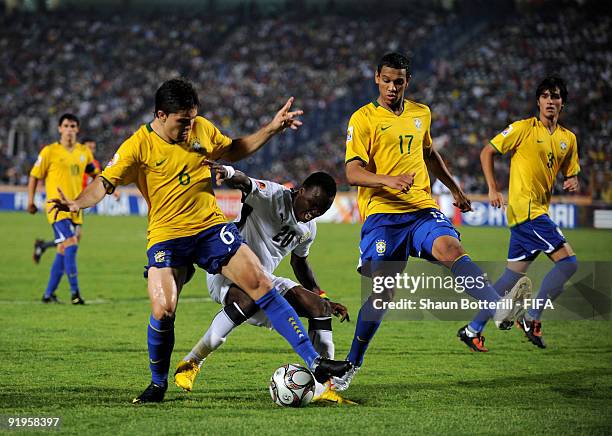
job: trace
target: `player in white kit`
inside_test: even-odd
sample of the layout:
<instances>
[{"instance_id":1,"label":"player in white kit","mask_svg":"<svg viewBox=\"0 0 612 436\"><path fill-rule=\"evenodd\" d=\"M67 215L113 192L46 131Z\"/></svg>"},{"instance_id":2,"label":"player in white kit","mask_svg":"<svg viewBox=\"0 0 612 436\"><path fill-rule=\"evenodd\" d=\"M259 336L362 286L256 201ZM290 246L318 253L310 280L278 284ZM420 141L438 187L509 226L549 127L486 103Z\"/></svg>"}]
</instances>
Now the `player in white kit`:
<instances>
[{"instance_id":1,"label":"player in white kit","mask_svg":"<svg viewBox=\"0 0 612 436\"><path fill-rule=\"evenodd\" d=\"M210 162L211 168L215 170L217 183L225 182L230 188L239 189L243 192L243 208L235 222L244 240L259 258L265 271L269 274L274 286L295 309L299 316L307 317L309 321L309 336L316 350L324 357L333 359L334 354L331 315L338 315L342 321L349 318L345 306L326 300L307 261L309 250L316 236L316 225L313 219L324 214L332 205L336 191L335 181L328 173L319 172L311 174L298 189L292 190L273 182L254 179L230 167ZM246 321L257 326L273 327L265 314L246 293L221 274L207 274L207 286L212 299L225 307L216 315L206 333L178 365L175 375L175 384L185 390L191 392L195 378L208 355L222 345L231 331ZM299 284L288 278L274 276L273 272L287 255L291 255L291 265ZM319 385L317 395L321 399L338 402L348 402L324 385Z\"/></svg>"}]
</instances>

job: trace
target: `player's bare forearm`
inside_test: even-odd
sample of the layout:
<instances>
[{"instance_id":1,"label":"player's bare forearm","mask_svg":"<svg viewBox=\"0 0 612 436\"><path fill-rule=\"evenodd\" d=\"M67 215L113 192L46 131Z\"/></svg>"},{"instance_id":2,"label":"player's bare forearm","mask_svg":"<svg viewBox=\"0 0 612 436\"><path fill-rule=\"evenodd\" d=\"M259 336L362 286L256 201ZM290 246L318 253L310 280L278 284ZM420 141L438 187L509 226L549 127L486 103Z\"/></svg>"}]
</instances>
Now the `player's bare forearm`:
<instances>
[{"instance_id":1,"label":"player's bare forearm","mask_svg":"<svg viewBox=\"0 0 612 436\"><path fill-rule=\"evenodd\" d=\"M313 271L308 263L307 258L298 256L293 253L291 255L291 266L297 279L302 286L308 290L316 292L320 289L317 282Z\"/></svg>"},{"instance_id":2,"label":"player's bare forearm","mask_svg":"<svg viewBox=\"0 0 612 436\"><path fill-rule=\"evenodd\" d=\"M487 144L482 150L480 154L480 159L482 167L486 182L488 186L489 191L497 191L497 185L495 177L494 162L494 157L497 152L491 145Z\"/></svg>"},{"instance_id":3,"label":"player's bare forearm","mask_svg":"<svg viewBox=\"0 0 612 436\"><path fill-rule=\"evenodd\" d=\"M230 188L239 190L246 194L250 193L252 188L252 183L250 178L240 171L236 171L234 175L229 179L225 179L225 184Z\"/></svg>"},{"instance_id":4,"label":"player's bare forearm","mask_svg":"<svg viewBox=\"0 0 612 436\"><path fill-rule=\"evenodd\" d=\"M350 185L355 186L378 188L386 186L384 181L385 176L376 174L369 171L364 167L365 164L359 160L354 160L347 163L345 170L347 179Z\"/></svg>"},{"instance_id":5,"label":"player's bare forearm","mask_svg":"<svg viewBox=\"0 0 612 436\"><path fill-rule=\"evenodd\" d=\"M110 183L101 177L96 177L77 197L74 201L75 205L80 209L85 209L94 206L100 202L108 192L112 192L114 188Z\"/></svg>"},{"instance_id":6,"label":"player's bare forearm","mask_svg":"<svg viewBox=\"0 0 612 436\"><path fill-rule=\"evenodd\" d=\"M233 140L229 150L223 155L223 159L234 162L244 159L257 151L274 135L274 131L267 125L266 125L253 134Z\"/></svg>"},{"instance_id":7,"label":"player's bare forearm","mask_svg":"<svg viewBox=\"0 0 612 436\"><path fill-rule=\"evenodd\" d=\"M427 168L438 179L453 193L457 193L461 191L460 187L452 177L441 156L433 147L423 150L423 154Z\"/></svg>"}]
</instances>

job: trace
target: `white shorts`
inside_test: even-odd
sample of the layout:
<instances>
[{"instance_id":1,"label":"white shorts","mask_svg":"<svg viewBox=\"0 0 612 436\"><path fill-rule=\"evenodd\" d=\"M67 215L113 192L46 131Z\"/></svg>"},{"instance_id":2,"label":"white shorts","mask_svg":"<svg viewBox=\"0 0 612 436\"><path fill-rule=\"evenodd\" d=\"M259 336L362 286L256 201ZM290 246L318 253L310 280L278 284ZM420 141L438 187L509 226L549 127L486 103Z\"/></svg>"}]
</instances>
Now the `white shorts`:
<instances>
[{"instance_id":1,"label":"white shorts","mask_svg":"<svg viewBox=\"0 0 612 436\"><path fill-rule=\"evenodd\" d=\"M210 296L216 302L225 306L225 299L232 283L231 281L221 274L207 274L207 285ZM279 294L284 295L291 289L299 285L299 284L287 278L277 277L271 274L268 274L274 287L278 290ZM257 326L262 326L272 328L272 324L271 323L263 310L260 310L247 320L250 324Z\"/></svg>"}]
</instances>

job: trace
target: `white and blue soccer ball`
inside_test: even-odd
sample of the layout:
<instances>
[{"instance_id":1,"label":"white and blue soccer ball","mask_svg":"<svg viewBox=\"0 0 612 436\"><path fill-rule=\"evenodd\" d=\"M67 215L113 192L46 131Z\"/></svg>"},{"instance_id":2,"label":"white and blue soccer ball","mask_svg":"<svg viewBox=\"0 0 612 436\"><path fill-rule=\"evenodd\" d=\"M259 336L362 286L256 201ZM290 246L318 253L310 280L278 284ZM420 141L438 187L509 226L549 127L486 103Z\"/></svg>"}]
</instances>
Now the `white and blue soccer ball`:
<instances>
[{"instance_id":1,"label":"white and blue soccer ball","mask_svg":"<svg viewBox=\"0 0 612 436\"><path fill-rule=\"evenodd\" d=\"M315 393L315 381L313 376L309 370L297 364L287 364L275 370L270 380L269 388L272 399L278 405L284 407L303 407L310 403Z\"/></svg>"}]
</instances>

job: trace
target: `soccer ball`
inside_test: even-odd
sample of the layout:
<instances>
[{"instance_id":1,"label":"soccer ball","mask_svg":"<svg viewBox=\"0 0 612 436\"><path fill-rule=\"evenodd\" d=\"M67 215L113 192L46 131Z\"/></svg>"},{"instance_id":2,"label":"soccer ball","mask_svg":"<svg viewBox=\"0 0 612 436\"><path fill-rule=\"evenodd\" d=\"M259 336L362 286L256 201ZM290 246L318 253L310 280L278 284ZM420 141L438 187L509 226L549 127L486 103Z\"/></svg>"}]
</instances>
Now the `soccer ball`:
<instances>
[{"instance_id":1,"label":"soccer ball","mask_svg":"<svg viewBox=\"0 0 612 436\"><path fill-rule=\"evenodd\" d=\"M312 400L315 390L315 382L311 373L305 368L299 365L293 364L286 364L275 371L270 379L269 388L272 399L277 405L284 407L302 407L307 405Z\"/></svg>"}]
</instances>

